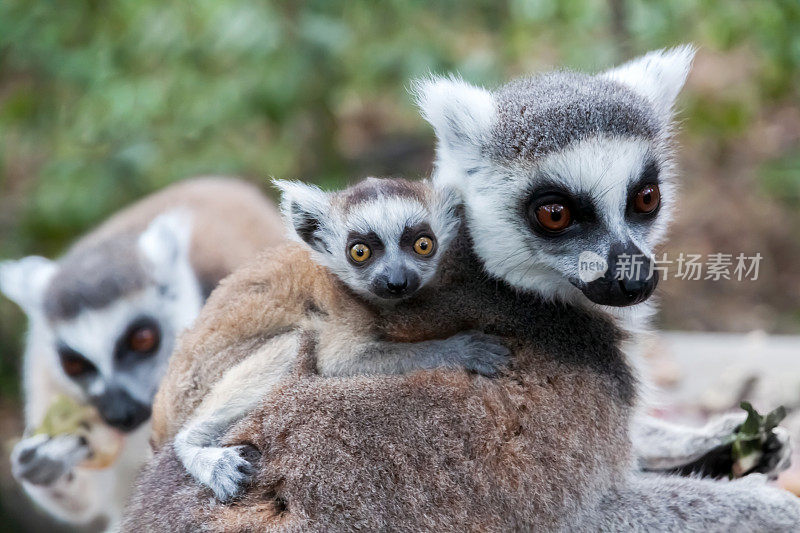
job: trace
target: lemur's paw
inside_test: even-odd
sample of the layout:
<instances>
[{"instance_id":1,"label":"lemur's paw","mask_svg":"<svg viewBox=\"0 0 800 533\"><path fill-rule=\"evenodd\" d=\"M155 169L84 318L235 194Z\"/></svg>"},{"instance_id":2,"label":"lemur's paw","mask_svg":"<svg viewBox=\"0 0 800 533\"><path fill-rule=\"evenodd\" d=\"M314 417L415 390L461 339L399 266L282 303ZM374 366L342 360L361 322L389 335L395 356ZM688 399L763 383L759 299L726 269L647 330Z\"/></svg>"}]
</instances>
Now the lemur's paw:
<instances>
[{"instance_id":1,"label":"lemur's paw","mask_svg":"<svg viewBox=\"0 0 800 533\"><path fill-rule=\"evenodd\" d=\"M763 474L773 480L791 465L791 457L792 451L789 433L783 427L777 427L769 435L762 448L762 455L756 465L744 474L749 477L755 474ZM725 477L730 473L729 465L732 468L731 447L728 443L731 437L746 419L747 413L732 413L713 418L706 426L707 434L712 437L718 443L718 447L710 453L715 453L726 459L722 461L710 462L725 466L721 472L706 473L714 476Z\"/></svg>"},{"instance_id":2,"label":"lemur's paw","mask_svg":"<svg viewBox=\"0 0 800 533\"><path fill-rule=\"evenodd\" d=\"M510 350L502 344L500 338L480 332L472 331L460 334L464 339L466 346L461 355L464 357L463 364L467 370L486 376L491 377L495 376L508 364L510 355Z\"/></svg>"},{"instance_id":3,"label":"lemur's paw","mask_svg":"<svg viewBox=\"0 0 800 533\"><path fill-rule=\"evenodd\" d=\"M71 470L92 453L84 437L76 435L61 435L51 438L46 435L38 435L24 439L14 447L11 456L11 462L12 472L15 478L40 486L49 486Z\"/></svg>"},{"instance_id":4,"label":"lemur's paw","mask_svg":"<svg viewBox=\"0 0 800 533\"><path fill-rule=\"evenodd\" d=\"M780 473L788 469L791 465L791 459L792 451L791 440L788 432L785 428L777 427L773 431L767 438L762 449L763 454L758 463L751 471L765 475L772 480L776 479Z\"/></svg>"},{"instance_id":5,"label":"lemur's paw","mask_svg":"<svg viewBox=\"0 0 800 533\"><path fill-rule=\"evenodd\" d=\"M241 494L255 472L255 463L260 455L254 447L249 445L241 445L229 447L210 448L205 451L215 456L210 462L210 472L206 484L211 488L218 499L223 502L230 501Z\"/></svg>"}]
</instances>

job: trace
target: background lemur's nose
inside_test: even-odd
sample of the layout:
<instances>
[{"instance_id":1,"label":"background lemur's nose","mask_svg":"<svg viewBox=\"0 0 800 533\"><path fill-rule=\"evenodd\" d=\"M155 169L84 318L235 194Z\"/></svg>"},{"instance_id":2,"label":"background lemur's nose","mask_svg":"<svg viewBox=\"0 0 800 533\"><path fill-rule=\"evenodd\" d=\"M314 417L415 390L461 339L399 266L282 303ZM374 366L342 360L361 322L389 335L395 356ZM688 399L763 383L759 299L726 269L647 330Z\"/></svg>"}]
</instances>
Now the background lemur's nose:
<instances>
[{"instance_id":1,"label":"background lemur's nose","mask_svg":"<svg viewBox=\"0 0 800 533\"><path fill-rule=\"evenodd\" d=\"M134 430L149 418L151 413L151 407L138 401L132 397L123 389L112 387L101 395L92 398L92 402L98 410L104 421L109 425L126 432Z\"/></svg>"}]
</instances>

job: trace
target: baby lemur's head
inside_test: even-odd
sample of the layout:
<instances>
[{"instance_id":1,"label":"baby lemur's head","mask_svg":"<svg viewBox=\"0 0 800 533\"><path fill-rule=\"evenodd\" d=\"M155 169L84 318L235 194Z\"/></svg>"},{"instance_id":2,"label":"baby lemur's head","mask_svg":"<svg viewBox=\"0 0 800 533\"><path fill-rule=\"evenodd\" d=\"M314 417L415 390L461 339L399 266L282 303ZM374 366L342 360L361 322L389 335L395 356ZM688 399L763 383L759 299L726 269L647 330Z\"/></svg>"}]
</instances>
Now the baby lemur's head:
<instances>
[{"instance_id":1,"label":"baby lemur's head","mask_svg":"<svg viewBox=\"0 0 800 533\"><path fill-rule=\"evenodd\" d=\"M373 301L386 301L407 298L429 282L435 275L440 258L457 232L459 221L455 208L457 204L455 196L448 191L435 189L428 182L414 182L405 180L370 178L339 192L326 192L315 186L296 182L276 180L275 184L282 192L281 208L293 238L308 245L317 261L329 269L356 293Z\"/></svg>"}]
</instances>

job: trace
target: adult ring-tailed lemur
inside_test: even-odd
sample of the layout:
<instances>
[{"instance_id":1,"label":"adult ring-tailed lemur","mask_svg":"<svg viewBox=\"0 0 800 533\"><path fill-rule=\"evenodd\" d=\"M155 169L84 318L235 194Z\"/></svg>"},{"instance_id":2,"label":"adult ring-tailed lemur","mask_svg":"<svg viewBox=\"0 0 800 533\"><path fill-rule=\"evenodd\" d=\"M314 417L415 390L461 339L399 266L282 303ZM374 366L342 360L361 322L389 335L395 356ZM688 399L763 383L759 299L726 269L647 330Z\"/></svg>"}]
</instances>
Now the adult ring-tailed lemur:
<instances>
[{"instance_id":1,"label":"adult ring-tailed lemur","mask_svg":"<svg viewBox=\"0 0 800 533\"><path fill-rule=\"evenodd\" d=\"M149 454L151 403L179 332L191 324L206 297L222 277L265 246L282 241L282 226L276 208L253 186L235 179L199 178L177 184L127 207L79 241L57 262L36 256L0 263L0 289L26 312L30 321L23 370L26 437L14 447L11 459L13 474L36 503L61 520L81 525L104 517L112 528L120 517L140 467ZM56 435L34 434L60 397L96 410L80 431ZM98 464L101 447L109 457Z\"/></svg>"}]
</instances>

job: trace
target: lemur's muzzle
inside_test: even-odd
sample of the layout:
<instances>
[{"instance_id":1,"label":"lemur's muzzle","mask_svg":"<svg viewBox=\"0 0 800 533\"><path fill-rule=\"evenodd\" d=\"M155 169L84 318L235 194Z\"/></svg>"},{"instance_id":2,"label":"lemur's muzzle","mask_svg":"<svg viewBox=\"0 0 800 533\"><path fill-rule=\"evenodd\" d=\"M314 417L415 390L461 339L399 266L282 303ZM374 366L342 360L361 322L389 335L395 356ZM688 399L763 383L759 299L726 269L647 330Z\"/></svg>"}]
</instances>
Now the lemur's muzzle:
<instances>
[{"instance_id":1,"label":"lemur's muzzle","mask_svg":"<svg viewBox=\"0 0 800 533\"><path fill-rule=\"evenodd\" d=\"M657 286L658 276L653 267L650 257L646 255L632 242L626 243L617 243L611 246L607 260L608 267L604 275L590 282L578 285L586 297L596 304L621 307L635 305L648 299L652 294Z\"/></svg>"},{"instance_id":2,"label":"lemur's muzzle","mask_svg":"<svg viewBox=\"0 0 800 533\"><path fill-rule=\"evenodd\" d=\"M390 299L404 298L413 294L420 286L420 276L413 271L401 266L389 269L377 276L376 276L371 286L372 292L381 298Z\"/></svg>"}]
</instances>

